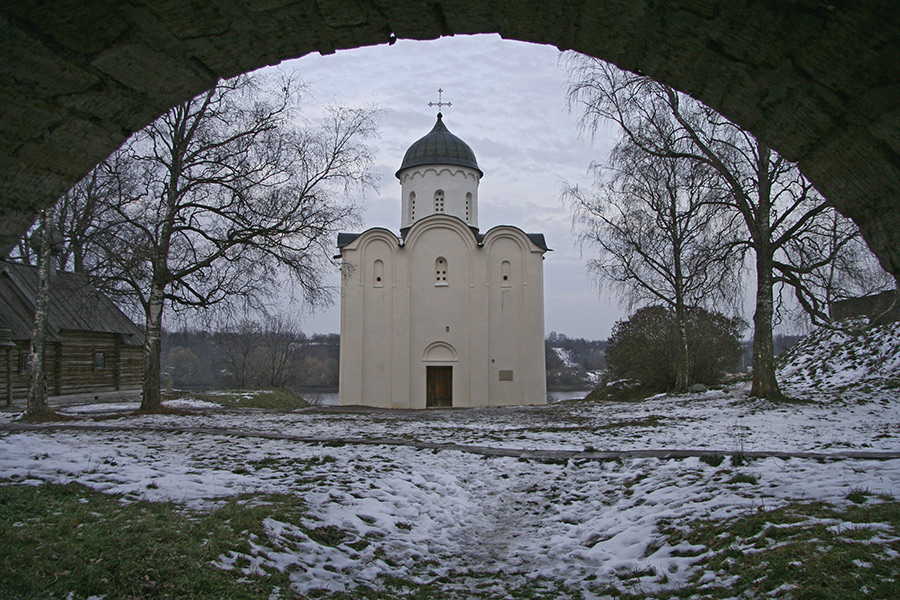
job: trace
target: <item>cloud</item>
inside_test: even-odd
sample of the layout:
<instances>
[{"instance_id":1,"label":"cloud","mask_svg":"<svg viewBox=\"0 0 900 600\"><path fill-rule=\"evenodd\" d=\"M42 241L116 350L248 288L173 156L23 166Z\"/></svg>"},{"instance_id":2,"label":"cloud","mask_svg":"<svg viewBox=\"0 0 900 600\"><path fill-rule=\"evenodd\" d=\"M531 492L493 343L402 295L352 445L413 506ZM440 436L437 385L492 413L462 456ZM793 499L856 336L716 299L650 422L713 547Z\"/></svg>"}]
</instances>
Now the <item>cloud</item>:
<instances>
[{"instance_id":1,"label":"cloud","mask_svg":"<svg viewBox=\"0 0 900 600\"><path fill-rule=\"evenodd\" d=\"M599 300L596 286L587 276L571 225L571 215L560 199L562 180L588 185L587 168L592 161L602 160L612 143L608 131L592 142L579 137L576 117L568 113L565 97L565 73L558 63L559 51L553 47L507 41L495 36L458 36L427 42L400 40L393 46L380 46L341 51L329 56L310 55L278 66L311 84L304 104L311 113L324 104L368 105L374 102L380 106L380 137L370 143L376 155L376 172L382 177L377 191L368 194L365 227L382 226L398 231L400 218L400 187L394 175L407 148L434 126L436 110L427 103L437 101L437 87L444 89L443 100L453 105L443 109L447 127L472 147L485 174L479 192L479 224L483 231L497 224L513 224L527 231L544 233L553 250L545 263L546 328L577 337L606 338L613 322L622 315L616 304ZM337 306L306 321L309 331L337 331L339 320Z\"/></svg>"}]
</instances>

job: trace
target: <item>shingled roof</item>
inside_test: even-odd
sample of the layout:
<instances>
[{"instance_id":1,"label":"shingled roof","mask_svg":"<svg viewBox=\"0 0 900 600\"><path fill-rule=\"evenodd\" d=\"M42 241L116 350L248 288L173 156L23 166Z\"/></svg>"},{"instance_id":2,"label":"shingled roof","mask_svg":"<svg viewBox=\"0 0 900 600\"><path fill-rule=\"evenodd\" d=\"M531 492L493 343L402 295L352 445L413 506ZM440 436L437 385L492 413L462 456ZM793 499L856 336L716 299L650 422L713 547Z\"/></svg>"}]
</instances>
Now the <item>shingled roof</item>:
<instances>
[{"instance_id":1,"label":"shingled roof","mask_svg":"<svg viewBox=\"0 0 900 600\"><path fill-rule=\"evenodd\" d=\"M97 291L83 274L60 271L55 271L52 277L48 315L48 340L62 342L64 330L89 331L120 334L125 345L139 345L144 343L144 333L109 298ZM10 331L12 340L30 340L33 334L36 292L38 285L38 271L36 267L12 262L0 262L0 329L5 327Z\"/></svg>"}]
</instances>

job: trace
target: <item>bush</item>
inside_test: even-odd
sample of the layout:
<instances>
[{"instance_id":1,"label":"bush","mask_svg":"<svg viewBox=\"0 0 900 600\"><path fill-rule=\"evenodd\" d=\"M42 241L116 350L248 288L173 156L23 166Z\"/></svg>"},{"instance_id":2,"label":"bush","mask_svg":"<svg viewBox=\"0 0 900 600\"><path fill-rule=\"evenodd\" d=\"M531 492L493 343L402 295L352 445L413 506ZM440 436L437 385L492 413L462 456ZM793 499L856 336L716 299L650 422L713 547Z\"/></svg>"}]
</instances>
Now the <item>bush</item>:
<instances>
[{"instance_id":1,"label":"bush","mask_svg":"<svg viewBox=\"0 0 900 600\"><path fill-rule=\"evenodd\" d=\"M607 349L608 376L613 379L632 379L653 390L660 392L676 389L676 366L682 352L675 312L663 306L650 306L639 310L628 320L619 321L614 325ZM743 352L738 335L743 328L743 321L694 307L688 311L687 333L690 362L689 378L691 383L714 385L720 382L725 373L734 368Z\"/></svg>"}]
</instances>

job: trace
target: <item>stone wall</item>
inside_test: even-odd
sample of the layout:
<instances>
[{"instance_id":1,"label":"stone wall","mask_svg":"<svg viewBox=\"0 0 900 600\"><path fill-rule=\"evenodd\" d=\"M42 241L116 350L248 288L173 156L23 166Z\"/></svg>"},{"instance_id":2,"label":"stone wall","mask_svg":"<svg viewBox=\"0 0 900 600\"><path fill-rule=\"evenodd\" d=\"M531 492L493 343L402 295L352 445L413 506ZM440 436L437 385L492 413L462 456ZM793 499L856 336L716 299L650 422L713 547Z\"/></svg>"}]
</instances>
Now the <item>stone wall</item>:
<instances>
[{"instance_id":1,"label":"stone wall","mask_svg":"<svg viewBox=\"0 0 900 600\"><path fill-rule=\"evenodd\" d=\"M235 2L228 0L147 0L140 2L46 0L42 2L6 2L0 9L0 37L3 57L0 70L0 255L5 255L33 219L35 210L49 205L134 132L172 106L211 87L217 80L312 52L331 53L338 49L389 43L395 38L428 39L455 34L498 33L505 37L577 50L649 75L697 97L754 133L791 160L799 161L804 172L833 204L857 222L885 269L900 277L900 199L900 14L893 0L872 0L868 2L801 0L768 3L727 0L674 0L650 3L627 0L578 0L530 2L486 0L399 2L391 0L308 0L300 2Z\"/></svg>"},{"instance_id":2,"label":"stone wall","mask_svg":"<svg viewBox=\"0 0 900 600\"><path fill-rule=\"evenodd\" d=\"M864 317L877 318L879 323L887 323L900 321L900 301L898 301L898 292L894 290L872 295L849 299L832 303L829 308L830 318L835 321L851 318Z\"/></svg>"}]
</instances>

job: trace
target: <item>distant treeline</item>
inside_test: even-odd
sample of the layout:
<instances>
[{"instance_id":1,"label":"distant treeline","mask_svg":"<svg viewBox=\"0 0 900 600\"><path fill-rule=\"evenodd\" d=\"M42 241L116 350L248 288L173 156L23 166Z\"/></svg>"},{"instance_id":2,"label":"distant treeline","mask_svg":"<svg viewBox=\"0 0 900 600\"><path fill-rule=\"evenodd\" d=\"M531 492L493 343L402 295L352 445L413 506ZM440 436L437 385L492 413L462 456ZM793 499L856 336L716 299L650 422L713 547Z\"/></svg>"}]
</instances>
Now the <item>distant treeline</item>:
<instances>
[{"instance_id":1,"label":"distant treeline","mask_svg":"<svg viewBox=\"0 0 900 600\"><path fill-rule=\"evenodd\" d=\"M252 332L241 331L215 332L191 329L164 331L162 339L162 385L185 389L250 388L287 387L298 391L308 390L335 391L338 386L339 360L339 334L292 334L289 338L273 339L262 331Z\"/></svg>"},{"instance_id":2,"label":"distant treeline","mask_svg":"<svg viewBox=\"0 0 900 600\"><path fill-rule=\"evenodd\" d=\"M549 334L545 341L545 350L548 388L552 390L579 389L592 389L597 379L597 374L606 368L606 340L587 340L583 338L570 338L565 335L554 331Z\"/></svg>"},{"instance_id":3,"label":"distant treeline","mask_svg":"<svg viewBox=\"0 0 900 600\"><path fill-rule=\"evenodd\" d=\"M299 391L307 390L336 391L338 387L340 344L340 335L274 332L262 330L234 330L213 332L197 329L184 329L176 331L164 331L162 341L162 385L183 389L210 389L240 387L287 387ZM601 371L605 370L607 340L589 340L582 338L570 338L561 333L552 332L546 337L545 348L548 389L591 389ZM790 347L799 340L799 336L778 334L775 338L776 354ZM751 363L752 342L744 342L745 352L742 370L746 370Z\"/></svg>"}]
</instances>

